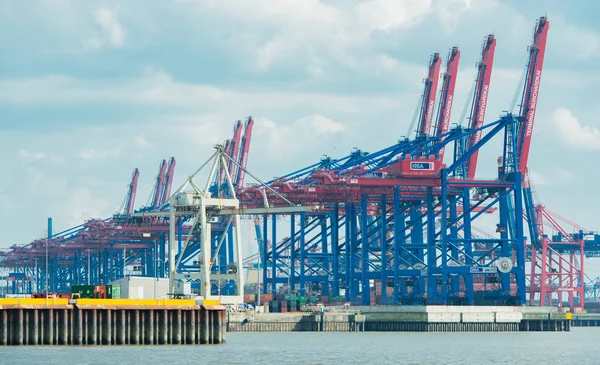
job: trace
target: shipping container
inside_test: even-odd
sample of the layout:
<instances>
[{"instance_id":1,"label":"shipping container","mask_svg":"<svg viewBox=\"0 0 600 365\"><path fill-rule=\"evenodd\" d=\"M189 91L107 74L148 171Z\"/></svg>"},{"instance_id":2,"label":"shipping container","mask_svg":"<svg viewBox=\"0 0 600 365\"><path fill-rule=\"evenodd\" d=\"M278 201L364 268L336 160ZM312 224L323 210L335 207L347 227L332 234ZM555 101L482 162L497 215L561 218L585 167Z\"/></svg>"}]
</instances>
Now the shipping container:
<instances>
[{"instance_id":1,"label":"shipping container","mask_svg":"<svg viewBox=\"0 0 600 365\"><path fill-rule=\"evenodd\" d=\"M112 299L120 299L121 297L121 287L118 285L112 285Z\"/></svg>"},{"instance_id":2,"label":"shipping container","mask_svg":"<svg viewBox=\"0 0 600 365\"><path fill-rule=\"evenodd\" d=\"M79 298L92 299L94 298L95 286L93 285L75 285L71 287L71 297L75 299L78 297Z\"/></svg>"},{"instance_id":3,"label":"shipping container","mask_svg":"<svg viewBox=\"0 0 600 365\"><path fill-rule=\"evenodd\" d=\"M273 300L273 295L271 294L260 294L260 301L263 302L267 302Z\"/></svg>"},{"instance_id":4,"label":"shipping container","mask_svg":"<svg viewBox=\"0 0 600 365\"><path fill-rule=\"evenodd\" d=\"M169 290L169 279L163 278L143 277L127 276L111 283L114 286L119 286L120 290L119 297L125 299L162 299L167 298Z\"/></svg>"}]
</instances>

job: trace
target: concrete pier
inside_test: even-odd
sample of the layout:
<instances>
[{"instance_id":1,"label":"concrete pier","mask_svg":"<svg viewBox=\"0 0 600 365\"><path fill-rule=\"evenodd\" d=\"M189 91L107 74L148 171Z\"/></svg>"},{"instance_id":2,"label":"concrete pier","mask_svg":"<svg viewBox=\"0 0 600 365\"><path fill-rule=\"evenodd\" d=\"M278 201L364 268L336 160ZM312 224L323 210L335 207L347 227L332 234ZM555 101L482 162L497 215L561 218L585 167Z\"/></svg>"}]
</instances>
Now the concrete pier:
<instances>
[{"instance_id":1,"label":"concrete pier","mask_svg":"<svg viewBox=\"0 0 600 365\"><path fill-rule=\"evenodd\" d=\"M227 331L232 332L310 331L399 331L422 332L486 332L509 331L570 331L570 313L559 313L556 308L512 307L439 306L366 306L362 307L338 308L344 312L299 313L257 313L253 312L237 313L227 313Z\"/></svg>"},{"instance_id":2,"label":"concrete pier","mask_svg":"<svg viewBox=\"0 0 600 365\"><path fill-rule=\"evenodd\" d=\"M364 330L364 316L357 314L333 313L251 313L237 313L228 313L227 328L227 332L257 332L298 331L309 331L318 332L325 331L329 332L334 331L356 332Z\"/></svg>"},{"instance_id":3,"label":"concrete pier","mask_svg":"<svg viewBox=\"0 0 600 365\"><path fill-rule=\"evenodd\" d=\"M225 342L225 308L217 305L199 305L193 300L103 300L81 299L70 305L67 299L0 299L0 345L152 345L175 344L221 344Z\"/></svg>"},{"instance_id":4,"label":"concrete pier","mask_svg":"<svg viewBox=\"0 0 600 365\"><path fill-rule=\"evenodd\" d=\"M573 314L571 323L573 327L600 327L600 313L581 313L577 314Z\"/></svg>"}]
</instances>

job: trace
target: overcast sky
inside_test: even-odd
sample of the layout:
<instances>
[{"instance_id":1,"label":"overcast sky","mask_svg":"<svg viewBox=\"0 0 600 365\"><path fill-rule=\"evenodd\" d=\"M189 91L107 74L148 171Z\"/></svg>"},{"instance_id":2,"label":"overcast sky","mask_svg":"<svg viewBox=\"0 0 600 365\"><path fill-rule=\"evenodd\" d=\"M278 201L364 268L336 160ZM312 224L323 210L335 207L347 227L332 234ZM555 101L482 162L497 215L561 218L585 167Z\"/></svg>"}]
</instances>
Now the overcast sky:
<instances>
[{"instance_id":1,"label":"overcast sky","mask_svg":"<svg viewBox=\"0 0 600 365\"><path fill-rule=\"evenodd\" d=\"M600 36L596 16L600 8L595 2L533 1L457 0L295 0L43 1L1 0L0 5L0 44L4 47L0 59L0 199L1 247L26 243L44 233L46 216L54 217L55 231L78 224L91 217L108 217L121 206L133 168L141 169L137 204L145 204L162 158L177 157L175 186L212 154L212 146L231 136L234 121L253 115L256 121L248 168L265 180L313 163L324 154L336 157L346 155L354 146L372 152L392 144L406 133L419 98L430 54L437 51L445 58L450 47L458 45L462 52L452 120L458 124L475 75L475 67L485 35L495 33L497 46L486 120L493 121L510 106L521 76L536 19L546 14L551 24L529 165L538 197L548 208L590 229L600 229L597 219L600 137L597 96L599 81ZM494 177L497 157L502 153L500 141L488 145L479 156L478 177Z\"/></svg>"}]
</instances>

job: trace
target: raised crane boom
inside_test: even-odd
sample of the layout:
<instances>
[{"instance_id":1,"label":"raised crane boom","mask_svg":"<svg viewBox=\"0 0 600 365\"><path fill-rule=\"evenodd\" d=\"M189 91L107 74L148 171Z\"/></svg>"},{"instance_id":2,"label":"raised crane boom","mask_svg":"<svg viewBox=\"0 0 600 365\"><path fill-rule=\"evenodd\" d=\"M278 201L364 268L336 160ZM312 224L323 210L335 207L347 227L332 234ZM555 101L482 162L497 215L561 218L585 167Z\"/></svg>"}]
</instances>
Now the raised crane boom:
<instances>
[{"instance_id":1,"label":"raised crane boom","mask_svg":"<svg viewBox=\"0 0 600 365\"><path fill-rule=\"evenodd\" d=\"M443 81L436 124L436 131L435 136L440 136L447 132L449 127L455 87L459 61L460 59L460 52L458 47L453 47L448 55L446 71L443 77ZM439 152L439 160L443 161L445 147L443 147Z\"/></svg>"},{"instance_id":2,"label":"raised crane boom","mask_svg":"<svg viewBox=\"0 0 600 365\"><path fill-rule=\"evenodd\" d=\"M167 172L165 177L164 186L161 195L160 206L161 206L168 202L171 193L171 189L176 161L173 156L168 163Z\"/></svg>"},{"instance_id":3,"label":"raised crane boom","mask_svg":"<svg viewBox=\"0 0 600 365\"><path fill-rule=\"evenodd\" d=\"M224 148L224 152L230 157L232 153L231 148L232 150L231 140L227 139L225 142ZM220 185L225 182L225 169L221 168L217 182L217 185L221 186ZM227 161L227 165L231 164L229 163L231 162Z\"/></svg>"},{"instance_id":4,"label":"raised crane boom","mask_svg":"<svg viewBox=\"0 0 600 365\"><path fill-rule=\"evenodd\" d=\"M549 23L546 17L542 17L538 19L534 33L532 45L529 48L529 57L520 110L521 121L517 136L517 147L516 151L518 159L518 168L523 176L527 173L527 164L538 98L547 38Z\"/></svg>"},{"instance_id":5,"label":"raised crane boom","mask_svg":"<svg viewBox=\"0 0 600 365\"><path fill-rule=\"evenodd\" d=\"M139 171L136 167L133 172L131 182L128 188L125 200L125 204L122 213L129 214L133 213L138 181L139 175Z\"/></svg>"},{"instance_id":6,"label":"raised crane boom","mask_svg":"<svg viewBox=\"0 0 600 365\"><path fill-rule=\"evenodd\" d=\"M243 123L239 120L235 123L234 130L234 134L233 138L230 143L231 153L229 156L231 157L233 161L238 161L238 157L240 150L241 138ZM236 169L236 165L230 160L228 163L228 169L231 176L234 176L234 172Z\"/></svg>"},{"instance_id":7,"label":"raised crane boom","mask_svg":"<svg viewBox=\"0 0 600 365\"><path fill-rule=\"evenodd\" d=\"M493 65L496 42L494 35L488 35L484 42L481 60L477 65L478 71L475 91L472 104L470 118L470 129L476 129L482 127L484 122L485 115ZM478 149L470 157L466 162L466 177L470 180L474 179L476 170L478 155ZM470 136L466 146L467 150L471 148L480 141L482 132L481 129Z\"/></svg>"},{"instance_id":8,"label":"raised crane boom","mask_svg":"<svg viewBox=\"0 0 600 365\"><path fill-rule=\"evenodd\" d=\"M434 53L431 58L429 68L427 79L424 79L424 89L422 103L419 120L417 136L420 137L430 135L433 117L439 75L441 60L439 53Z\"/></svg>"},{"instance_id":9,"label":"raised crane boom","mask_svg":"<svg viewBox=\"0 0 600 365\"><path fill-rule=\"evenodd\" d=\"M162 160L159 167L159 172L156 178L156 183L153 192L151 196L151 207L158 207L161 199L162 193L164 189L164 181L166 172L167 164L166 160Z\"/></svg>"},{"instance_id":10,"label":"raised crane boom","mask_svg":"<svg viewBox=\"0 0 600 365\"><path fill-rule=\"evenodd\" d=\"M249 150L251 142L253 125L254 121L250 115L247 120L245 125L244 134L241 143L240 150L241 154L240 159L240 164L242 168L238 168L236 176L234 181L234 185L240 188L243 187L245 175L244 169L246 169L247 165Z\"/></svg>"}]
</instances>

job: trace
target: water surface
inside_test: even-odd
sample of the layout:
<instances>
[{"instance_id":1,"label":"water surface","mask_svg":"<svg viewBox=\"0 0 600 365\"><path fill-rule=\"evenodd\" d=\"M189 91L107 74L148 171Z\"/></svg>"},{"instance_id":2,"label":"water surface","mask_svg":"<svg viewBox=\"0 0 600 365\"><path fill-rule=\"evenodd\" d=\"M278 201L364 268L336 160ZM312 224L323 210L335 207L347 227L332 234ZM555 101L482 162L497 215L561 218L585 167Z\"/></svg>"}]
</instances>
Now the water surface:
<instances>
[{"instance_id":1,"label":"water surface","mask_svg":"<svg viewBox=\"0 0 600 365\"><path fill-rule=\"evenodd\" d=\"M600 328L573 328L571 332L507 332L485 333L432 333L384 332L343 333L304 332L262 333L227 333L227 344L216 346L159 346L31 347L0 347L0 364L15 364L98 365L102 364L119 365L137 364L141 365L256 364L415 364L536 364L540 363L563 364L600 364L600 350L597 344L600 337Z\"/></svg>"}]
</instances>

